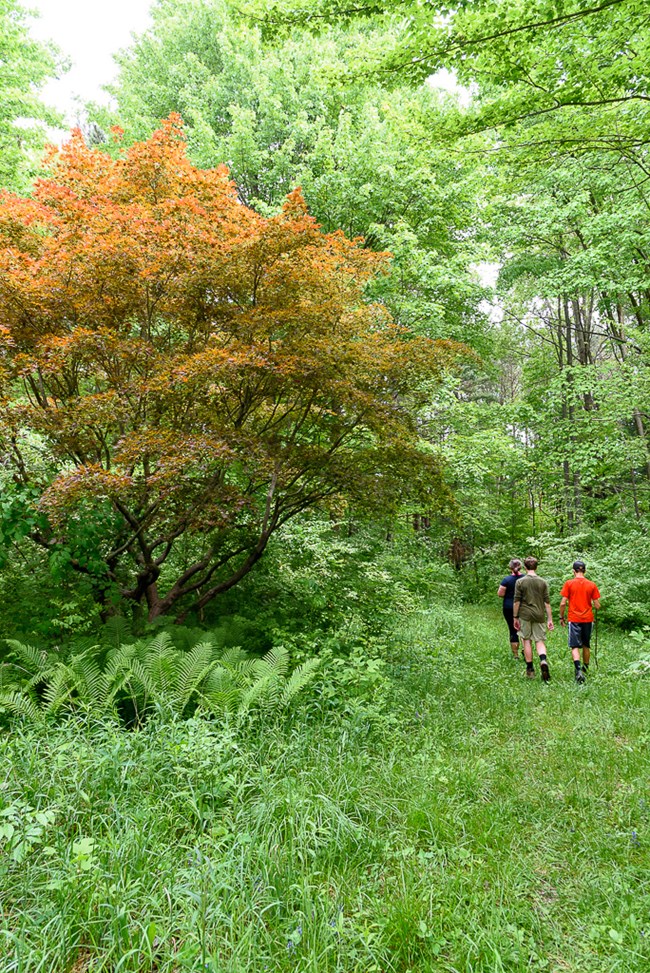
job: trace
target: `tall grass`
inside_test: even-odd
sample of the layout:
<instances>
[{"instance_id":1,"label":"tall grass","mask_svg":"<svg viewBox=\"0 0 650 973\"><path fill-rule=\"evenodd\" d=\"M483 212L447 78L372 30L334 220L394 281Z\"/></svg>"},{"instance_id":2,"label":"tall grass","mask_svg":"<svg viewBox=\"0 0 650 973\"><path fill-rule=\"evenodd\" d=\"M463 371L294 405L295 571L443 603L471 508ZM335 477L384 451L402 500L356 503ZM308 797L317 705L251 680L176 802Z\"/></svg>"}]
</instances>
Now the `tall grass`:
<instances>
[{"instance_id":1,"label":"tall grass","mask_svg":"<svg viewBox=\"0 0 650 973\"><path fill-rule=\"evenodd\" d=\"M373 660L329 661L302 699L288 712L251 711L245 720L155 714L136 732L125 732L114 720L79 714L57 724L17 724L1 740L0 817L1 874L0 969L5 973L142 973L296 971L303 973L481 973L537 971L583 973L643 973L650 963L650 821L648 712L650 681L623 675L639 651L621 637L601 637L601 667L583 691L572 683L572 667L559 636L550 645L552 684L526 681L509 653L504 622L444 608L411 617Z\"/></svg>"}]
</instances>

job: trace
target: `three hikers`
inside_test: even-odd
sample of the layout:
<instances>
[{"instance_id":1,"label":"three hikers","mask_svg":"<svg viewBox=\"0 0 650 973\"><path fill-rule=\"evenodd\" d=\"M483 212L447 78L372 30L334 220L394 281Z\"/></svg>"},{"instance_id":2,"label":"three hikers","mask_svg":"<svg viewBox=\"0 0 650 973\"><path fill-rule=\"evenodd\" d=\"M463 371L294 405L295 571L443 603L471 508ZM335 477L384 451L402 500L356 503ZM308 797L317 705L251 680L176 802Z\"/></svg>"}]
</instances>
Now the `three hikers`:
<instances>
[{"instance_id":1,"label":"three hikers","mask_svg":"<svg viewBox=\"0 0 650 973\"><path fill-rule=\"evenodd\" d=\"M532 658L532 643L534 640L539 659L542 679L547 682L551 679L546 652L546 632L554 630L548 583L536 574L538 559L528 556L524 561L527 574L517 579L515 585L513 612L514 629L522 634L526 667L526 676L534 679L535 673Z\"/></svg>"},{"instance_id":2,"label":"three hikers","mask_svg":"<svg viewBox=\"0 0 650 973\"><path fill-rule=\"evenodd\" d=\"M497 593L503 600L503 613L509 628L510 645L514 659L519 657L519 635L522 635L527 678L535 678L531 643L535 642L543 681L547 682L551 679L546 650L546 632L554 630L548 583L536 573L538 559L528 556L524 561L526 576L520 573L521 561L514 557L509 563L511 573L502 580ZM575 681L583 685L589 667L591 638L594 620L594 611L600 608L600 592L596 584L585 577L586 567L585 562L578 559L573 564L573 578L565 582L561 590L560 613L560 625L565 625L568 604L569 645L575 669Z\"/></svg>"},{"instance_id":3,"label":"three hikers","mask_svg":"<svg viewBox=\"0 0 650 973\"><path fill-rule=\"evenodd\" d=\"M509 563L511 573L502 580L498 589L498 597L503 599L502 605L504 617L508 626L511 650L514 658L519 658L519 636L517 631L514 626L513 616L513 612L515 585L518 578L522 576L521 568L522 564L521 560L517 558L513 558Z\"/></svg>"},{"instance_id":4,"label":"three hikers","mask_svg":"<svg viewBox=\"0 0 650 973\"><path fill-rule=\"evenodd\" d=\"M577 683L584 683L590 660L590 645L594 616L593 609L600 609L600 593L596 584L585 577L586 565L582 560L576 560L573 564L573 579L566 581L561 591L560 612L560 624L565 626L565 612L568 601L569 647L571 651L575 669L575 679Z\"/></svg>"}]
</instances>

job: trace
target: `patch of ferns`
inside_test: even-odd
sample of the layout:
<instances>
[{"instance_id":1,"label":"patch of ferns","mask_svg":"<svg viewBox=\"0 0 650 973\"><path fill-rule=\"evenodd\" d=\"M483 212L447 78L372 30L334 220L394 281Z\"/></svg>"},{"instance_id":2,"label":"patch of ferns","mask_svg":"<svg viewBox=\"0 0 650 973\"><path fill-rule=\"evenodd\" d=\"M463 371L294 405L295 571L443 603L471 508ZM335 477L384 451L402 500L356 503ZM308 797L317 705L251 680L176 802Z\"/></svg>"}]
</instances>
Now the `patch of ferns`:
<instances>
[{"instance_id":1,"label":"patch of ferns","mask_svg":"<svg viewBox=\"0 0 650 973\"><path fill-rule=\"evenodd\" d=\"M175 648L169 632L163 631L154 637L106 649L100 645L88 645L64 661L57 652L49 652L8 639L12 660L0 666L0 709L9 715L40 721L80 711L112 715L131 725L140 725L153 711L162 711L178 717L188 717L199 711L221 717L228 715L241 719L254 708L271 713L285 710L314 677L319 659L311 659L290 672L289 653L282 647L274 647L262 657L251 657L240 648L217 648L208 634L186 649Z\"/></svg>"}]
</instances>

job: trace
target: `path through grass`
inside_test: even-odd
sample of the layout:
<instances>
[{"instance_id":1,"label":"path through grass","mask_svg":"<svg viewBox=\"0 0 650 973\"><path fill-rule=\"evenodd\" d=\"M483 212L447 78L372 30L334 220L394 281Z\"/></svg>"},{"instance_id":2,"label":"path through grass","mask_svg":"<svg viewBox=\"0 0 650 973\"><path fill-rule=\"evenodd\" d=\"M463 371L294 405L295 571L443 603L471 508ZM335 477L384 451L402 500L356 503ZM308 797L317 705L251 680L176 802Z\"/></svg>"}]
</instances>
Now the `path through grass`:
<instances>
[{"instance_id":1,"label":"path through grass","mask_svg":"<svg viewBox=\"0 0 650 973\"><path fill-rule=\"evenodd\" d=\"M153 721L138 734L94 723L18 729L2 740L0 788L1 881L0 970L4 973L142 973L295 971L299 973L486 973L535 971L583 973L645 973L650 967L650 680L629 679L622 672L638 651L620 635L601 637L601 666L583 690L575 686L563 632L550 642L551 685L523 680L523 665L510 659L505 624L496 614L434 609L406 623L388 649L390 681L378 681L373 695L310 699L289 724L259 719L243 730L196 721Z\"/></svg>"}]
</instances>

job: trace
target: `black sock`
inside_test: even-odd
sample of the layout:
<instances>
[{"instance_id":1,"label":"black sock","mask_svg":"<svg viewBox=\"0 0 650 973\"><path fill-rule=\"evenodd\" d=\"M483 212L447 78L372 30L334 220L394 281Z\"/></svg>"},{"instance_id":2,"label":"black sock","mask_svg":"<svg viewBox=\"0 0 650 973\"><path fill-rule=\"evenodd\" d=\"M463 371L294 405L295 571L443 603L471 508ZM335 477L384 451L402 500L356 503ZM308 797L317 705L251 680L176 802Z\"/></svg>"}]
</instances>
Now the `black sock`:
<instances>
[{"instance_id":1,"label":"black sock","mask_svg":"<svg viewBox=\"0 0 650 973\"><path fill-rule=\"evenodd\" d=\"M547 657L545 653L543 653L539 655L540 664L545 665L547 665Z\"/></svg>"},{"instance_id":2,"label":"black sock","mask_svg":"<svg viewBox=\"0 0 650 973\"><path fill-rule=\"evenodd\" d=\"M533 671L534 669L533 663L532 661L530 662L526 662L526 667L528 671Z\"/></svg>"},{"instance_id":3,"label":"black sock","mask_svg":"<svg viewBox=\"0 0 650 973\"><path fill-rule=\"evenodd\" d=\"M577 673L578 671L579 673L581 666L580 660L574 660L574 665Z\"/></svg>"}]
</instances>

